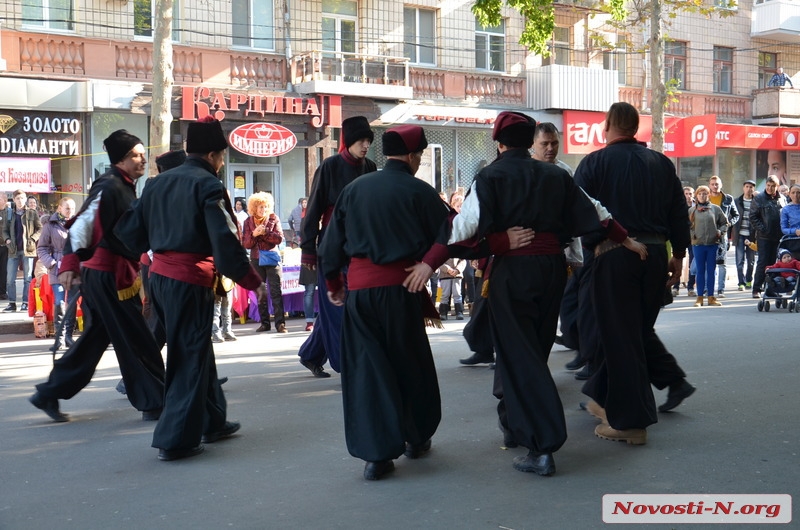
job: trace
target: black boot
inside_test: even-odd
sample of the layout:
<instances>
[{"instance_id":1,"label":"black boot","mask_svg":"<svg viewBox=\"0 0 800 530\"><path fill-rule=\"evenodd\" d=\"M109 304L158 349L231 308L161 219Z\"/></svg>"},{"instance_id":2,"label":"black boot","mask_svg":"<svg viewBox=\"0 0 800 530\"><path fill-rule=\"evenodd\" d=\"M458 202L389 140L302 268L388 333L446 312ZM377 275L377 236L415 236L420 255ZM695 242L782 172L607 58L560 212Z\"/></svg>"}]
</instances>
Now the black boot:
<instances>
[{"instance_id":1,"label":"black boot","mask_svg":"<svg viewBox=\"0 0 800 530\"><path fill-rule=\"evenodd\" d=\"M456 320L464 320L463 309L463 303L457 303L453 305L455 306Z\"/></svg>"},{"instance_id":2,"label":"black boot","mask_svg":"<svg viewBox=\"0 0 800 530\"><path fill-rule=\"evenodd\" d=\"M76 323L76 317L73 311L72 315L64 315L64 328L63 332L64 338L64 343L66 348L70 348L75 342L73 338L73 335Z\"/></svg>"},{"instance_id":3,"label":"black boot","mask_svg":"<svg viewBox=\"0 0 800 530\"><path fill-rule=\"evenodd\" d=\"M265 332L271 329L269 309L268 303L266 300L261 302L258 307L259 311L261 326L255 331L260 332Z\"/></svg>"},{"instance_id":4,"label":"black boot","mask_svg":"<svg viewBox=\"0 0 800 530\"><path fill-rule=\"evenodd\" d=\"M443 303L439 305L439 311L440 317L442 321L446 321L448 319L448 315L450 307L449 304L445 304Z\"/></svg>"},{"instance_id":5,"label":"black boot","mask_svg":"<svg viewBox=\"0 0 800 530\"><path fill-rule=\"evenodd\" d=\"M64 332L63 320L64 318L64 310L62 304L56 304L54 308L54 344L50 347L50 351L54 354L64 346L62 339Z\"/></svg>"}]
</instances>

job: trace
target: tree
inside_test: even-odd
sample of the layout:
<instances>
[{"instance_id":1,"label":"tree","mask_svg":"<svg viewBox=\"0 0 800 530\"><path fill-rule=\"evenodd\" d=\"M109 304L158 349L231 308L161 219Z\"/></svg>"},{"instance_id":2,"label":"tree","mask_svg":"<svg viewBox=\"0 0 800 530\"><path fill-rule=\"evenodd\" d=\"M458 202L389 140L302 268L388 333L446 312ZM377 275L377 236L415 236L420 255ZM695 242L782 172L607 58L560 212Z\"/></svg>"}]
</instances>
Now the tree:
<instances>
[{"instance_id":1,"label":"tree","mask_svg":"<svg viewBox=\"0 0 800 530\"><path fill-rule=\"evenodd\" d=\"M153 74L150 137L151 148L150 153L152 160L156 156L169 150L170 142L170 128L173 117L171 111L171 102L172 88L174 84L173 73L172 31L173 21L173 0L156 0L155 25L153 39ZM157 172L154 162L150 170L152 176Z\"/></svg>"},{"instance_id":2,"label":"tree","mask_svg":"<svg viewBox=\"0 0 800 530\"><path fill-rule=\"evenodd\" d=\"M663 58L663 42L662 25L677 16L679 11L726 17L734 14L735 0L727 0L723 6L705 4L703 0L627 0L610 0L607 4L601 1L596 7L598 12L610 15L607 24L627 32L632 27L640 27L650 22L650 37L639 52L650 55L652 90L650 105L653 120L651 146L654 150L663 151L664 111L668 103L668 92L664 81ZM519 42L538 55L545 57L549 56L548 42L551 38L554 29L555 15L553 0L506 0L508 6L520 12L525 18L525 28L520 38ZM485 26L499 25L501 18L501 9L503 0L476 0L472 10L479 23Z\"/></svg>"}]
</instances>

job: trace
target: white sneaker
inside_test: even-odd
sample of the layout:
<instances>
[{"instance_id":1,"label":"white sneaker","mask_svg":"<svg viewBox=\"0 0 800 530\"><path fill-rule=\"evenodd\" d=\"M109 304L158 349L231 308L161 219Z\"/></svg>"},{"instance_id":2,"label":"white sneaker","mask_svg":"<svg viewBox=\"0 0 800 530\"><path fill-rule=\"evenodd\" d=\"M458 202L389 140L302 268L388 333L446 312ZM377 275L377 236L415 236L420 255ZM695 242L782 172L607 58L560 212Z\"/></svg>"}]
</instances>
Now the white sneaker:
<instances>
[{"instance_id":1,"label":"white sneaker","mask_svg":"<svg viewBox=\"0 0 800 530\"><path fill-rule=\"evenodd\" d=\"M218 334L212 334L212 342L215 343L220 343L224 342L222 335Z\"/></svg>"}]
</instances>

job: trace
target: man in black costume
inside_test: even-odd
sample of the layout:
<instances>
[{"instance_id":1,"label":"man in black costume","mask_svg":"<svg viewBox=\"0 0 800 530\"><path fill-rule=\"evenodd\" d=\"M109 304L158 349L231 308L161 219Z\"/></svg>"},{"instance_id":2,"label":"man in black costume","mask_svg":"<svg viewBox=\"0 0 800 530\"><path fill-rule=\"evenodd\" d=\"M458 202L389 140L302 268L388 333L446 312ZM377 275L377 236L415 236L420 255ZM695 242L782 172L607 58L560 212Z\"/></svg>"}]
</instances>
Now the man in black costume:
<instances>
[{"instance_id":1,"label":"man in black costume","mask_svg":"<svg viewBox=\"0 0 800 530\"><path fill-rule=\"evenodd\" d=\"M350 454L365 461L364 478L374 481L394 469L393 460L404 453L410 458L417 458L430 449L431 439L442 417L438 381L424 321L439 318L426 292L410 292L402 285L407 276L406 268L411 267L433 243L448 215L448 209L431 186L414 177L427 143L423 129L417 126L401 126L387 130L383 136L383 152L389 160L383 170L365 175L346 187L340 196L320 248L321 262L332 304L345 305L341 335L342 386L346 442ZM341 273L349 263L347 297Z\"/></svg>"},{"instance_id":2,"label":"man in black costume","mask_svg":"<svg viewBox=\"0 0 800 530\"><path fill-rule=\"evenodd\" d=\"M608 241L594 242L595 255L590 286L592 304L605 359L582 390L596 402L589 405L589 411L604 421L594 429L598 437L635 444L646 444L646 427L658 421L651 383L659 389L669 387L668 400L658 408L662 411L672 410L696 389L685 380L685 374L655 333L654 326L663 302L669 271L676 282L679 278L682 258L689 243L689 224L682 187L671 161L665 155L649 149L635 139L639 123L638 110L626 103L614 103L607 112L605 133L608 146L587 156L576 170L575 181L590 195L602 203L619 223L625 226L636 240L647 245L647 258L642 260L617 248ZM666 240L672 243L672 259L667 256Z\"/></svg>"},{"instance_id":3,"label":"man in black costume","mask_svg":"<svg viewBox=\"0 0 800 530\"><path fill-rule=\"evenodd\" d=\"M58 399L70 399L89 383L102 356L109 344L113 344L129 400L134 407L143 412L143 420L157 420L162 411L164 386L164 365L159 348L142 315L142 305L139 293L141 282L138 277L139 254L130 251L119 237L113 233L113 227L135 198L135 181L145 173L146 151L140 139L124 130L114 131L103 143L113 166L94 183L81 209L69 224L69 235L60 269L59 280L66 287L80 281L84 307L88 309L87 328L62 357L55 361L48 382L37 385L37 391L29 400L58 423L68 421L68 417L59 410Z\"/></svg>"},{"instance_id":4,"label":"man in black costume","mask_svg":"<svg viewBox=\"0 0 800 530\"><path fill-rule=\"evenodd\" d=\"M182 165L161 174L147 184L141 197L118 223L114 232L138 254L152 248L153 258L150 268L150 284L153 307L166 332L168 355L163 412L154 432L152 446L159 449L159 460L174 460L198 455L205 449L201 442L212 443L230 436L239 430L240 423L227 421L227 404L218 379L211 339L214 292L220 274L229 277L247 289L256 291L261 300L265 294L265 288L238 239L237 223L227 193L217 175L224 162L224 151L228 146L219 121L209 117L189 124L186 143L187 159Z\"/></svg>"}]
</instances>

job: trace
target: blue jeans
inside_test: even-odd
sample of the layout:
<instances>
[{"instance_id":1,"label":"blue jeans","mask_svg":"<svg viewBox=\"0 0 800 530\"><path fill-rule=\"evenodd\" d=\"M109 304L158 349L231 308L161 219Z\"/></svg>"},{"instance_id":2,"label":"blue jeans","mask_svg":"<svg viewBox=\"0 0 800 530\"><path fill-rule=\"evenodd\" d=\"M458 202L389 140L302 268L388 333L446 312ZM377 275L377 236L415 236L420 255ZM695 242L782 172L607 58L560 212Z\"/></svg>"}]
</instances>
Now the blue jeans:
<instances>
[{"instance_id":1,"label":"blue jeans","mask_svg":"<svg viewBox=\"0 0 800 530\"><path fill-rule=\"evenodd\" d=\"M739 235L735 247L735 258L738 280L738 285L743 286L752 282L755 259L755 252L744 244L745 239L748 239L753 236L743 236ZM746 274L745 271L745 258L747 263Z\"/></svg>"},{"instance_id":2,"label":"blue jeans","mask_svg":"<svg viewBox=\"0 0 800 530\"><path fill-rule=\"evenodd\" d=\"M22 260L23 268L23 284L22 303L28 303L28 297L29 287L32 277L34 257L25 257L23 251L19 251L14 255L9 254L7 273L7 290L10 303L16 303L17 290L16 285L17 274L20 260Z\"/></svg>"},{"instance_id":3,"label":"blue jeans","mask_svg":"<svg viewBox=\"0 0 800 530\"><path fill-rule=\"evenodd\" d=\"M305 285L304 300L304 311L306 322L314 322L315 311L314 308L314 295L316 288L316 284Z\"/></svg>"},{"instance_id":4,"label":"blue jeans","mask_svg":"<svg viewBox=\"0 0 800 530\"><path fill-rule=\"evenodd\" d=\"M716 257L717 245L695 245L693 249L697 270L697 274L696 283L698 296L703 296L706 289L708 296L714 296L714 284L716 264Z\"/></svg>"}]
</instances>

